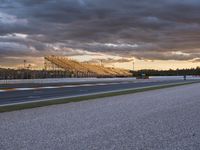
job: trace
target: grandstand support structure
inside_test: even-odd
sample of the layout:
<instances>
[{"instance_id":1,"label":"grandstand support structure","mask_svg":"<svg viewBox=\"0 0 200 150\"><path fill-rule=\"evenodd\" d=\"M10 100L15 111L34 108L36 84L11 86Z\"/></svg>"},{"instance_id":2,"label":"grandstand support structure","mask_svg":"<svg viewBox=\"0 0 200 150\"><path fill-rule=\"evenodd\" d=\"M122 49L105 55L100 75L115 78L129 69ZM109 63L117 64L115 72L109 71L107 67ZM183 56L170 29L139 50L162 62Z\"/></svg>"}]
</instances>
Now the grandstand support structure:
<instances>
[{"instance_id":1,"label":"grandstand support structure","mask_svg":"<svg viewBox=\"0 0 200 150\"><path fill-rule=\"evenodd\" d=\"M132 75L129 70L113 68L105 67L100 65L96 65L87 63L82 63L68 58L63 56L57 56L51 55L53 56L47 56L43 58L45 59L44 64L45 70L61 71L66 71L72 77L128 77Z\"/></svg>"},{"instance_id":2,"label":"grandstand support structure","mask_svg":"<svg viewBox=\"0 0 200 150\"><path fill-rule=\"evenodd\" d=\"M44 69L48 71L48 70L53 71L59 70L57 71L61 70L64 71L64 69L55 64L47 59L46 58L45 56L44 63Z\"/></svg>"}]
</instances>

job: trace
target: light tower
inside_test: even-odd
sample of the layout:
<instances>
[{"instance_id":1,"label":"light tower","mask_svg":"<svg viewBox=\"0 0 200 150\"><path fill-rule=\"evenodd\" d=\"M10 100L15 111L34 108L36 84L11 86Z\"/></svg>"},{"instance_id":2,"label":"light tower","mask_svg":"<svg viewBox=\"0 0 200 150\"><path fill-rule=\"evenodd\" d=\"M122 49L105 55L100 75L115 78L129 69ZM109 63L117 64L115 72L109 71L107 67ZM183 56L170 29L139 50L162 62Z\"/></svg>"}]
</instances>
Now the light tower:
<instances>
[{"instance_id":1,"label":"light tower","mask_svg":"<svg viewBox=\"0 0 200 150\"><path fill-rule=\"evenodd\" d=\"M135 61L133 57L133 72L135 69Z\"/></svg>"},{"instance_id":2,"label":"light tower","mask_svg":"<svg viewBox=\"0 0 200 150\"><path fill-rule=\"evenodd\" d=\"M104 60L100 59L100 66L103 66L103 61Z\"/></svg>"},{"instance_id":3,"label":"light tower","mask_svg":"<svg viewBox=\"0 0 200 150\"><path fill-rule=\"evenodd\" d=\"M26 69L26 62L28 61L24 60L23 63L24 61L24 69Z\"/></svg>"},{"instance_id":4,"label":"light tower","mask_svg":"<svg viewBox=\"0 0 200 150\"><path fill-rule=\"evenodd\" d=\"M133 57L133 67L132 76L134 76L135 65L135 61Z\"/></svg>"}]
</instances>

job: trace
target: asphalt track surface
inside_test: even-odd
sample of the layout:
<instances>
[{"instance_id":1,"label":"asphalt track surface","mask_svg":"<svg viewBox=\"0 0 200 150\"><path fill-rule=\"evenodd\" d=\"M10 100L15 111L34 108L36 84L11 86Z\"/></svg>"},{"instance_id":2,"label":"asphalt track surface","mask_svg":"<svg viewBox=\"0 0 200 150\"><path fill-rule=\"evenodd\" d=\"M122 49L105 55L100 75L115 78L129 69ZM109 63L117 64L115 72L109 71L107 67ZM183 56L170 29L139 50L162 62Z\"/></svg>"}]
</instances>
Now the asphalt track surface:
<instances>
[{"instance_id":1,"label":"asphalt track surface","mask_svg":"<svg viewBox=\"0 0 200 150\"><path fill-rule=\"evenodd\" d=\"M23 149L32 150L200 150L200 104L200 83L194 84L181 86L132 94L106 98L88 101L43 107L11 112L0 113L0 150L19 150Z\"/></svg>"},{"instance_id":2,"label":"asphalt track surface","mask_svg":"<svg viewBox=\"0 0 200 150\"><path fill-rule=\"evenodd\" d=\"M9 90L5 92L0 92L0 105L10 104L23 102L34 101L63 97L78 96L87 94L91 94L101 92L107 92L117 90L122 90L132 88L136 88L152 86L174 83L186 82L183 80L166 80L162 81L156 80L154 81L148 80L138 82L132 81L105 83L90 84L72 85L55 84L51 84L51 88L49 84L44 84L42 88L37 88L38 85L32 84L28 84L28 86L23 84L13 85L13 87L14 87L18 86L20 90ZM10 89L12 85L8 85ZM27 91L27 88L31 88L30 87L34 89L28 89ZM190 81L192 80L187 80Z\"/></svg>"}]
</instances>

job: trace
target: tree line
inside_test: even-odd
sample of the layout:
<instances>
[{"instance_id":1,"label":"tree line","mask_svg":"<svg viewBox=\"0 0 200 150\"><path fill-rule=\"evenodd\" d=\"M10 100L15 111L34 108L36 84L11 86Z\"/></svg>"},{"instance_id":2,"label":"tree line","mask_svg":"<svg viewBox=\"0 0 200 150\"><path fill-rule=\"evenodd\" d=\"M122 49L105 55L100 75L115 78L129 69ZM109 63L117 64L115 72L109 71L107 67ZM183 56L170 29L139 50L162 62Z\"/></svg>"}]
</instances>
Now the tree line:
<instances>
[{"instance_id":1,"label":"tree line","mask_svg":"<svg viewBox=\"0 0 200 150\"><path fill-rule=\"evenodd\" d=\"M172 70L174 69L165 70L161 70L147 69L135 71L131 71L133 74L133 76L141 76L139 75L144 74L148 76L177 76L192 75L200 75L200 67L195 67L197 68L184 69L180 69Z\"/></svg>"}]
</instances>

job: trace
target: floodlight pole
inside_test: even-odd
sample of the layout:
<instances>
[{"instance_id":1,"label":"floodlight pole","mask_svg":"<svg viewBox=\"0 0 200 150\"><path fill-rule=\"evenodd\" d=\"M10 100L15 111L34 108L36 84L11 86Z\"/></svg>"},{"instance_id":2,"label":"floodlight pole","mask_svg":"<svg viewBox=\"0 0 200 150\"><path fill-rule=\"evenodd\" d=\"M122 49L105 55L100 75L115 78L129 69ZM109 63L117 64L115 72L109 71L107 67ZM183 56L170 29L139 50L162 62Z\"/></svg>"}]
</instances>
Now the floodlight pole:
<instances>
[{"instance_id":1,"label":"floodlight pole","mask_svg":"<svg viewBox=\"0 0 200 150\"><path fill-rule=\"evenodd\" d=\"M135 69L135 62L133 58L133 72Z\"/></svg>"},{"instance_id":2,"label":"floodlight pole","mask_svg":"<svg viewBox=\"0 0 200 150\"><path fill-rule=\"evenodd\" d=\"M24 60L24 70L26 67L26 60Z\"/></svg>"},{"instance_id":3,"label":"floodlight pole","mask_svg":"<svg viewBox=\"0 0 200 150\"><path fill-rule=\"evenodd\" d=\"M135 61L133 57L133 66L132 70L133 68L132 75L133 77L134 75L135 65Z\"/></svg>"}]
</instances>

